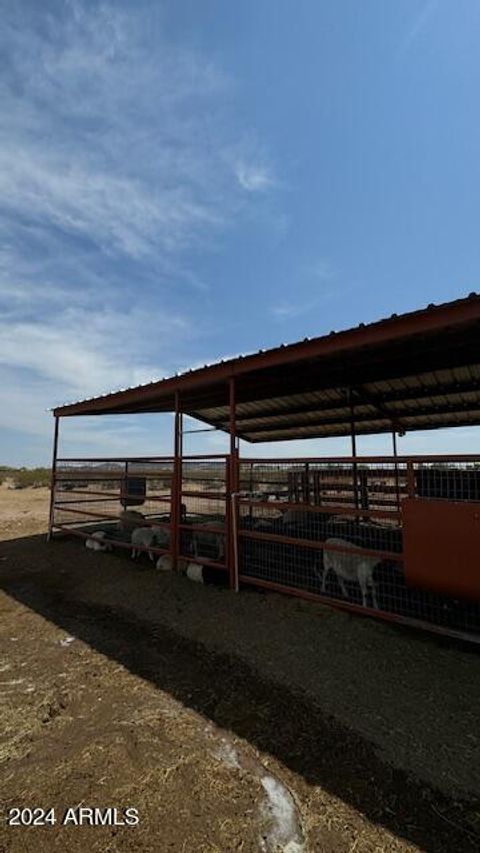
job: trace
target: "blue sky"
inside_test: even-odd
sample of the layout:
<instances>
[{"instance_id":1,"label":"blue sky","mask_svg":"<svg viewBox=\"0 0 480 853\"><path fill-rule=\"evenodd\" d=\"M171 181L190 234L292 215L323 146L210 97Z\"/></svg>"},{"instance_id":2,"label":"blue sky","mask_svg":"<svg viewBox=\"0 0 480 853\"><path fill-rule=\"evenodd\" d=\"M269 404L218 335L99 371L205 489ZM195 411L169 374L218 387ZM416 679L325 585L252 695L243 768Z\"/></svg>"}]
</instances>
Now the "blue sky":
<instances>
[{"instance_id":1,"label":"blue sky","mask_svg":"<svg viewBox=\"0 0 480 853\"><path fill-rule=\"evenodd\" d=\"M480 5L472 0L341 0L245 0L236 4L216 0L121 3L3 0L1 7L0 248L0 462L14 464L45 463L50 456L51 406L162 376L223 357L327 332L480 290L480 130L478 96L480 88ZM162 452L171 450L170 416L139 418L77 419L64 424L61 452L99 454ZM399 444L402 451L475 450L478 429L409 435ZM255 448L254 453L327 453L347 451L345 439ZM226 446L222 435L190 437L187 450L218 452ZM360 439L359 451L384 452L390 446L383 437Z\"/></svg>"}]
</instances>

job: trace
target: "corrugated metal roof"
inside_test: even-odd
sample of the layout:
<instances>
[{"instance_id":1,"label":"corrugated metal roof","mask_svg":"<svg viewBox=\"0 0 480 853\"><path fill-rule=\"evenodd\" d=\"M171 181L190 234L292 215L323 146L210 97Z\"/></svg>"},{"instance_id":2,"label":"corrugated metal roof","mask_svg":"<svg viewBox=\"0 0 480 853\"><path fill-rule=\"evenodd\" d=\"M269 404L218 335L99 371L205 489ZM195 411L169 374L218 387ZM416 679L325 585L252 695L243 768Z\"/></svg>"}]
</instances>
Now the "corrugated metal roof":
<instances>
[{"instance_id":1,"label":"corrugated metal roof","mask_svg":"<svg viewBox=\"0 0 480 853\"><path fill-rule=\"evenodd\" d=\"M391 317L368 325L362 324L352 329L220 362L152 383L59 407L54 412L57 416L172 411L176 392L180 395L181 407L184 412L220 429L229 429L228 379L235 376L237 403L237 434L249 441L272 441L294 438L345 435L351 431L352 407L356 433L363 434L399 430L435 428L441 426L480 423L480 297L472 293L468 298L403 315Z\"/></svg>"}]
</instances>

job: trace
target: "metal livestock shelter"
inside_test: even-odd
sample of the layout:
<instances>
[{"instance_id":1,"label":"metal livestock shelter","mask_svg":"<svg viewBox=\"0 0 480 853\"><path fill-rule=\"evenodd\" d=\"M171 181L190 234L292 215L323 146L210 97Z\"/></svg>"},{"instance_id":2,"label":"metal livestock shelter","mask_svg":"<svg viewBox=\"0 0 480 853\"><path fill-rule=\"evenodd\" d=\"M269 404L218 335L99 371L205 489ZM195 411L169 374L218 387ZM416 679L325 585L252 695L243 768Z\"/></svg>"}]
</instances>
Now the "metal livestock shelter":
<instances>
[{"instance_id":1,"label":"metal livestock shelter","mask_svg":"<svg viewBox=\"0 0 480 853\"><path fill-rule=\"evenodd\" d=\"M103 529L106 543L130 551L130 537L119 524L119 511L136 507L142 526L156 526L156 545L145 550L157 555L169 554L174 570L186 560L200 563L209 576L237 590L245 583L470 640L480 642L480 454L436 456L399 456L396 437L412 431L480 424L480 295L472 294L466 298L315 338L228 360L148 384L57 407L53 412L55 421L49 537L56 531L88 538L94 531ZM174 411L174 456L88 459L57 458L59 420L64 417ZM252 443L349 435L352 455L333 458L245 458L239 454L239 438ZM183 414L230 435L229 454L193 456L183 454ZM359 456L356 451L357 435L392 433L393 451L391 456ZM351 573L342 574L341 554ZM362 583L362 565L369 583Z\"/></svg>"}]
</instances>

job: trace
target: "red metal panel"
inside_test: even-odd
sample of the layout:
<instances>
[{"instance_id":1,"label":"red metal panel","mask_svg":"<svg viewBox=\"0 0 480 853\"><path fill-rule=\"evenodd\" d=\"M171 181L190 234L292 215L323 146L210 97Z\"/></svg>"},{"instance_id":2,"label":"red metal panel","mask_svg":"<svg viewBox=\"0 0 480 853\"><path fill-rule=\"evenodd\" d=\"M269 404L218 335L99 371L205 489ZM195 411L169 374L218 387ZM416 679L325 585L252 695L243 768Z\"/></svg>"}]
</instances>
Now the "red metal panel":
<instances>
[{"instance_id":1,"label":"red metal panel","mask_svg":"<svg viewBox=\"0 0 480 853\"><path fill-rule=\"evenodd\" d=\"M234 516L238 511L235 499L238 492L239 472L236 427L236 394L235 379L232 375L229 380L229 419L230 451L228 465L228 490L226 512L227 550L230 588L238 592L238 559L236 530L238 529L237 520Z\"/></svg>"},{"instance_id":2,"label":"red metal panel","mask_svg":"<svg viewBox=\"0 0 480 853\"><path fill-rule=\"evenodd\" d=\"M174 439L174 473L172 483L171 513L170 515L173 567L176 571L180 550L180 537L179 526L181 518L181 511L182 469L182 464L183 442L182 438L183 420L181 409L179 392L175 391L175 398Z\"/></svg>"},{"instance_id":3,"label":"red metal panel","mask_svg":"<svg viewBox=\"0 0 480 853\"><path fill-rule=\"evenodd\" d=\"M407 498L402 501L405 576L408 584L435 592L476 600L480 600L480 561L479 557L480 535L480 503L416 498Z\"/></svg>"},{"instance_id":4,"label":"red metal panel","mask_svg":"<svg viewBox=\"0 0 480 853\"><path fill-rule=\"evenodd\" d=\"M52 463L50 485L50 495L49 518L47 541L51 539L54 517L54 509L56 485L56 478L57 456L58 446L59 424L59 417L56 416L54 423L54 435L53 446Z\"/></svg>"}]
</instances>

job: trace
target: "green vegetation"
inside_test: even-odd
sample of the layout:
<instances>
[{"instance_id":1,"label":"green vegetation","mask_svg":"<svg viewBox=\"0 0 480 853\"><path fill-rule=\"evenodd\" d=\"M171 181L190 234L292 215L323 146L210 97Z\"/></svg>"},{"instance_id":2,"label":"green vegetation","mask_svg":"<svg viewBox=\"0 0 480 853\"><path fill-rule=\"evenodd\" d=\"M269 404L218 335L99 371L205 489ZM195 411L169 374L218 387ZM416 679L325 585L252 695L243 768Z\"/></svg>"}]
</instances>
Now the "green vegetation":
<instances>
[{"instance_id":1,"label":"green vegetation","mask_svg":"<svg viewBox=\"0 0 480 853\"><path fill-rule=\"evenodd\" d=\"M29 469L24 467L20 468L14 468L6 466L0 466L0 483L9 482L16 488L34 487L35 488L49 486L50 482L50 470L47 468L37 468Z\"/></svg>"}]
</instances>

